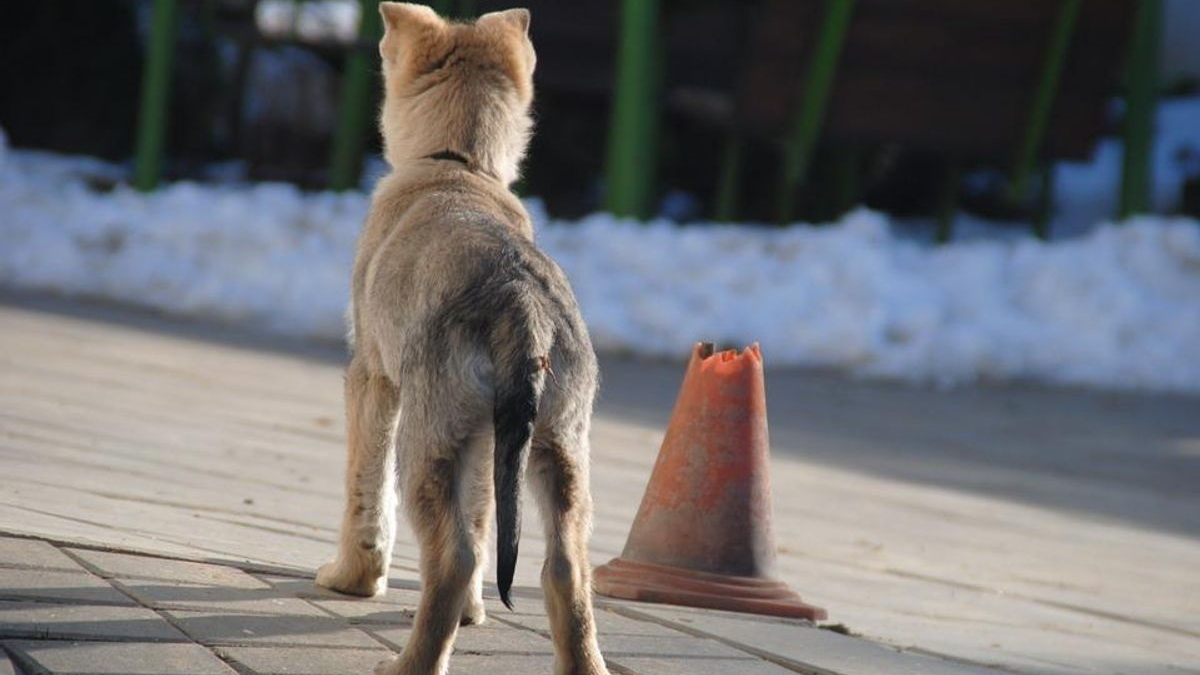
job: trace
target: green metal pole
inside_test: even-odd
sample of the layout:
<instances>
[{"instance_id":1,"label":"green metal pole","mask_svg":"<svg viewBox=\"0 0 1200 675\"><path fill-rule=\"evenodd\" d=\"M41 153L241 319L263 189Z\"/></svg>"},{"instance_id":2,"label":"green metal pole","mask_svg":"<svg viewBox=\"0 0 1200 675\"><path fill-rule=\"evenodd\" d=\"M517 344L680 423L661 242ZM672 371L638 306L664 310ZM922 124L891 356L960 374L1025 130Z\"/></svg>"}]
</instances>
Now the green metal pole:
<instances>
[{"instance_id":1,"label":"green metal pole","mask_svg":"<svg viewBox=\"0 0 1200 675\"><path fill-rule=\"evenodd\" d=\"M833 217L837 217L854 207L859 198L860 180L861 153L859 147L853 145L834 149L831 157L833 182L832 186L833 200Z\"/></svg>"},{"instance_id":2,"label":"green metal pole","mask_svg":"<svg viewBox=\"0 0 1200 675\"><path fill-rule=\"evenodd\" d=\"M1037 156L1045 136L1066 57L1083 0L1062 0L1053 27L1024 134L1015 156L1013 177L1009 190L1009 199L1014 202L1023 200L1028 192L1030 180L1037 164Z\"/></svg>"},{"instance_id":3,"label":"green metal pole","mask_svg":"<svg viewBox=\"0 0 1200 675\"><path fill-rule=\"evenodd\" d=\"M739 198L739 183L745 142L734 131L730 131L726 139L723 154L714 213L714 217L717 222L732 222L736 217Z\"/></svg>"},{"instance_id":4,"label":"green metal pole","mask_svg":"<svg viewBox=\"0 0 1200 675\"><path fill-rule=\"evenodd\" d=\"M962 173L962 161L956 157L952 157L947 160L944 172L938 204L938 217L935 241L939 244L948 243L953 236L954 221L958 210L959 200L959 190Z\"/></svg>"},{"instance_id":5,"label":"green metal pole","mask_svg":"<svg viewBox=\"0 0 1200 675\"><path fill-rule=\"evenodd\" d=\"M1127 74L1127 88L1124 136L1124 153L1119 215L1122 219L1139 212L1150 210L1151 155L1153 136L1153 124L1157 100L1158 76L1158 59L1162 25L1162 0L1141 0L1137 12Z\"/></svg>"},{"instance_id":6,"label":"green metal pole","mask_svg":"<svg viewBox=\"0 0 1200 675\"><path fill-rule=\"evenodd\" d=\"M138 190L149 191L156 187L160 177L168 108L175 37L176 0L154 0L148 46L142 77L141 96L135 153L134 185Z\"/></svg>"},{"instance_id":7,"label":"green metal pole","mask_svg":"<svg viewBox=\"0 0 1200 675\"><path fill-rule=\"evenodd\" d=\"M359 179L367 128L372 77L372 66L375 60L373 44L379 40L382 26L376 0L360 0L361 14L357 44L348 56L345 67L338 126L335 130L333 142L329 188L336 191L342 191L356 187Z\"/></svg>"},{"instance_id":8,"label":"green metal pole","mask_svg":"<svg viewBox=\"0 0 1200 675\"><path fill-rule=\"evenodd\" d=\"M623 0L621 14L614 97L610 123L606 163L607 209L618 216L643 218L648 217L657 159L656 130L658 83L658 0Z\"/></svg>"},{"instance_id":9,"label":"green metal pole","mask_svg":"<svg viewBox=\"0 0 1200 675\"><path fill-rule=\"evenodd\" d=\"M826 0L825 13L813 56L803 87L799 112L792 131L784 146L783 164L776 216L781 223L786 222L792 217L794 192L804 182L815 144L823 123L836 69L850 22L854 0Z\"/></svg>"},{"instance_id":10,"label":"green metal pole","mask_svg":"<svg viewBox=\"0 0 1200 675\"><path fill-rule=\"evenodd\" d=\"M1041 168L1041 182L1036 210L1034 215L1033 232L1036 237L1044 241L1050 238L1050 222L1054 212L1055 169L1053 162L1046 161Z\"/></svg>"}]
</instances>

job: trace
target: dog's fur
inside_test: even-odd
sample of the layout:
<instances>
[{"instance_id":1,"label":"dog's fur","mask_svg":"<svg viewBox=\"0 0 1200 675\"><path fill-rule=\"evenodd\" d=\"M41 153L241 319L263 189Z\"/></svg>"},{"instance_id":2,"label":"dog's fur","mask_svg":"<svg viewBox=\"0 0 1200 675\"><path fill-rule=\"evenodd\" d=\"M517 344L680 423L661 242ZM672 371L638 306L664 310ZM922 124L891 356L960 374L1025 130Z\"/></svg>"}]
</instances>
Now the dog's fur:
<instances>
[{"instance_id":1,"label":"dog's fur","mask_svg":"<svg viewBox=\"0 0 1200 675\"><path fill-rule=\"evenodd\" d=\"M591 517L588 469L588 434L597 378L596 360L573 294L562 271L533 245L530 218L510 189L529 138L534 52L527 35L529 13L523 8L486 14L470 25L445 22L424 5L380 3L386 31L380 46L386 94L380 121L391 173L379 182L359 244L352 277L352 359L345 379L348 426L347 504L337 558L317 572L318 585L365 597L385 592L394 532L395 491L397 480L419 545L423 590L411 637L399 658L381 665L377 672L393 675L444 674L458 625L483 622L482 582L488 526L496 506L499 587L508 606L520 528L520 484L526 470L543 515L547 548L542 577L559 675L606 675L596 641L586 549Z\"/></svg>"}]
</instances>

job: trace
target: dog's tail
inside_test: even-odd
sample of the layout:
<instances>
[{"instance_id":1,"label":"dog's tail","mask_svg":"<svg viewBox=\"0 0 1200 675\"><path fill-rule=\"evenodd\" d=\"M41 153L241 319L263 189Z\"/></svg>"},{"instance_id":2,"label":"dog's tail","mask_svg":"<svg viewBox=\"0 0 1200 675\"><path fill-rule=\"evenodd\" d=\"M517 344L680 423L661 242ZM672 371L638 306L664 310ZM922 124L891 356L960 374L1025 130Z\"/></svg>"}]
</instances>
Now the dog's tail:
<instances>
[{"instance_id":1,"label":"dog's tail","mask_svg":"<svg viewBox=\"0 0 1200 675\"><path fill-rule=\"evenodd\" d=\"M490 347L495 376L495 395L493 413L495 438L494 481L497 521L497 584L502 602L511 610L510 591L515 569L521 525L521 502L520 489L530 448L535 421L548 370L550 334L539 325L538 312L526 309L493 326Z\"/></svg>"}]
</instances>

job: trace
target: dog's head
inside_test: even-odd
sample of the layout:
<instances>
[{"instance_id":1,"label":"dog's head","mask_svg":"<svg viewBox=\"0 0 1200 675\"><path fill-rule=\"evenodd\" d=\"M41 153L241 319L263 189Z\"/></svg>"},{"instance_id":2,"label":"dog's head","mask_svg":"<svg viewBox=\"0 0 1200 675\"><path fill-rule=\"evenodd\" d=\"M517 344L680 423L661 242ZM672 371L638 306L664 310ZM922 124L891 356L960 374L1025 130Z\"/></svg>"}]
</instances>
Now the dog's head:
<instances>
[{"instance_id":1,"label":"dog's head","mask_svg":"<svg viewBox=\"0 0 1200 675\"><path fill-rule=\"evenodd\" d=\"M484 14L472 23L448 22L424 5L383 1L379 6L386 32L380 43L385 89L381 126L391 165L443 150L452 150L469 156L508 183L514 180L527 143L530 127L529 110L533 97L533 72L537 58L528 35L530 13L524 8Z\"/></svg>"}]
</instances>

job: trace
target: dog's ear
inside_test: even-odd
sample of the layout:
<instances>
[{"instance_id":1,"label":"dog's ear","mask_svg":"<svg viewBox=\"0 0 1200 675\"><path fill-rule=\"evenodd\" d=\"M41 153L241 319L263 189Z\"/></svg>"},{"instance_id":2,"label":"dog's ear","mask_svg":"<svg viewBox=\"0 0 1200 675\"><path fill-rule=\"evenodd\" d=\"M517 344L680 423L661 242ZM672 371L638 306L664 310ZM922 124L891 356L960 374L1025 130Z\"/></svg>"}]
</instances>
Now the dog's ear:
<instances>
[{"instance_id":1,"label":"dog's ear","mask_svg":"<svg viewBox=\"0 0 1200 675\"><path fill-rule=\"evenodd\" d=\"M529 29L531 16L529 10L524 8L515 8L507 10L487 13L480 16L477 21L477 24L484 25L492 23L505 25L517 31L522 35L527 35Z\"/></svg>"},{"instance_id":2,"label":"dog's ear","mask_svg":"<svg viewBox=\"0 0 1200 675\"><path fill-rule=\"evenodd\" d=\"M383 59L393 62L399 62L403 53L422 53L424 47L434 40L447 25L429 6L410 3L392 2L379 2L379 8L383 21L385 32L380 44L380 54Z\"/></svg>"}]
</instances>

